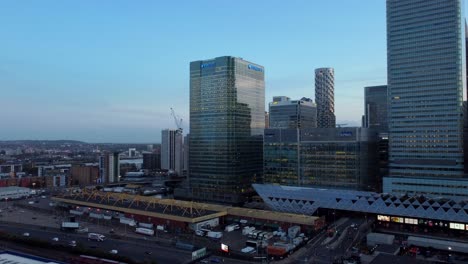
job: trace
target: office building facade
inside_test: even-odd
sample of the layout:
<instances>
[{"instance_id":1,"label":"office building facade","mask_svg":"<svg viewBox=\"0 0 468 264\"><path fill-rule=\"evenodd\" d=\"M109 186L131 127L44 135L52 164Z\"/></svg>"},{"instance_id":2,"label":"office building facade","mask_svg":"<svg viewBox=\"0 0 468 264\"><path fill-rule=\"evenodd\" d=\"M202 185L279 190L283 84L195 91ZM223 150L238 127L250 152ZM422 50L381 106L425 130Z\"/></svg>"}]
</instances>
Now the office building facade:
<instances>
[{"instance_id":1,"label":"office building facade","mask_svg":"<svg viewBox=\"0 0 468 264\"><path fill-rule=\"evenodd\" d=\"M463 97L466 78L465 65L465 35L461 0L442 1L436 0L417 1L387 0L387 32L389 123L389 178L385 179L385 184L399 183L401 192L435 195L440 192L433 188L422 188L427 178L440 182L440 186L448 179L459 179L463 177L464 160L463 149ZM410 178L416 180L403 187L406 181L398 178Z\"/></svg>"},{"instance_id":2,"label":"office building facade","mask_svg":"<svg viewBox=\"0 0 468 264\"><path fill-rule=\"evenodd\" d=\"M223 203L235 204L242 203L246 195L252 191L251 184L262 178L263 166L262 150L263 142L263 132L265 125L264 109L265 105L265 91L264 68L257 64L249 62L240 58L227 56L201 61L190 62L190 135L189 166L191 194L194 199Z\"/></svg>"},{"instance_id":3,"label":"office building facade","mask_svg":"<svg viewBox=\"0 0 468 264\"><path fill-rule=\"evenodd\" d=\"M365 87L364 100L364 113L365 111L364 119L364 123L363 127L375 129L381 132L388 132L388 117L387 89L387 85L382 85L380 86L373 86Z\"/></svg>"},{"instance_id":4,"label":"office building facade","mask_svg":"<svg viewBox=\"0 0 468 264\"><path fill-rule=\"evenodd\" d=\"M315 70L315 99L317 106L317 127L322 128L334 128L336 125L336 119L334 111L334 68L319 68Z\"/></svg>"},{"instance_id":5,"label":"office building facade","mask_svg":"<svg viewBox=\"0 0 468 264\"><path fill-rule=\"evenodd\" d=\"M290 100L290 98L285 96L273 96L273 101L269 103L269 115L270 121L269 128L299 128L304 129L309 128L313 128L317 127L317 108L311 99L307 98L303 98L299 100Z\"/></svg>"},{"instance_id":6,"label":"office building facade","mask_svg":"<svg viewBox=\"0 0 468 264\"><path fill-rule=\"evenodd\" d=\"M361 190L374 190L377 171L376 150L376 139L370 130L362 128L315 128L313 129L266 129L264 142L264 182L293 186L309 186Z\"/></svg>"},{"instance_id":7,"label":"office building facade","mask_svg":"<svg viewBox=\"0 0 468 264\"><path fill-rule=\"evenodd\" d=\"M161 133L161 169L175 171L178 175L182 175L183 169L183 136L181 130L164 129Z\"/></svg>"}]
</instances>

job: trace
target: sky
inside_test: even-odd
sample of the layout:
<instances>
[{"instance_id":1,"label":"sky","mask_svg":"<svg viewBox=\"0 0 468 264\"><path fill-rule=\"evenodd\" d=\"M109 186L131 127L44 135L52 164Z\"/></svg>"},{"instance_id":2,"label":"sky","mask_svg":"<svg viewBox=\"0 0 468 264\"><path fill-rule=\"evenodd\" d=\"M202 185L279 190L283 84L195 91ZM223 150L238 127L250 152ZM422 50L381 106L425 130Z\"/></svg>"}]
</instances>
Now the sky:
<instances>
[{"instance_id":1,"label":"sky","mask_svg":"<svg viewBox=\"0 0 468 264\"><path fill-rule=\"evenodd\" d=\"M189 62L228 55L240 57L265 67L266 103L270 102L273 96L285 95L295 99L303 97L314 98L314 68L333 67L335 71L335 107L337 123L359 126L363 109L364 86L386 84L386 32L384 0L290 0L244 0L232 1L198 0L151 1L87 0L72 1L52 0L30 1L0 1L0 4L0 132L0 140L39 139L70 139L91 142L160 143L160 129L175 128L170 107L182 118L185 132L189 125Z\"/></svg>"}]
</instances>

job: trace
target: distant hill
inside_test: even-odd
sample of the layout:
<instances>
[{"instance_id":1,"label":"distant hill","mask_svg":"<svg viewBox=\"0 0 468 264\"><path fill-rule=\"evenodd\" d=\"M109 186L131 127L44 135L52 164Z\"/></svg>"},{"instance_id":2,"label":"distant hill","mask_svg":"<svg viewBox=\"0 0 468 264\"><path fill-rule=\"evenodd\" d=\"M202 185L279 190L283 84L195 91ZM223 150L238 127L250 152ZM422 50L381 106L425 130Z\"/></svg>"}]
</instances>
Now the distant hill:
<instances>
[{"instance_id":1,"label":"distant hill","mask_svg":"<svg viewBox=\"0 0 468 264\"><path fill-rule=\"evenodd\" d=\"M80 141L74 140L8 140L6 141L0 141L0 144L9 144L20 145L25 144L30 145L34 145L41 144L39 145L48 144L58 145L67 144L73 145L78 144L88 144L88 143Z\"/></svg>"}]
</instances>

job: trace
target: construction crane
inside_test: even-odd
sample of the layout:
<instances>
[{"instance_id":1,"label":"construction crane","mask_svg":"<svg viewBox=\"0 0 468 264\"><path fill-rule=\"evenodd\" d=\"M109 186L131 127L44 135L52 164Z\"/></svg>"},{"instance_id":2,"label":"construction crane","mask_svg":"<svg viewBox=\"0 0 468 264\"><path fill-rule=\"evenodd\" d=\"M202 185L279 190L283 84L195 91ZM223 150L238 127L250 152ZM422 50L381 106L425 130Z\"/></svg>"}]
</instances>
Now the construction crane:
<instances>
[{"instance_id":1,"label":"construction crane","mask_svg":"<svg viewBox=\"0 0 468 264\"><path fill-rule=\"evenodd\" d=\"M178 132L181 134L183 133L183 130L182 125L183 119L176 115L175 110L174 112L173 108L169 108L171 109L171 114L174 119Z\"/></svg>"}]
</instances>

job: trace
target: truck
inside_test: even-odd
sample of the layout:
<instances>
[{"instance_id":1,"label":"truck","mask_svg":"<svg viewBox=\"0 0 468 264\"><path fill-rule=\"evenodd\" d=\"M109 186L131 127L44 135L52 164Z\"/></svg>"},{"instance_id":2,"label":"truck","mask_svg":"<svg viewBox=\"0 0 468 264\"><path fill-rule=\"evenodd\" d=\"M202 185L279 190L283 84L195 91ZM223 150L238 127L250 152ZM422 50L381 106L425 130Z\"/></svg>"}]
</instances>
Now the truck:
<instances>
[{"instance_id":1,"label":"truck","mask_svg":"<svg viewBox=\"0 0 468 264\"><path fill-rule=\"evenodd\" d=\"M176 248L190 251L193 251L195 247L191 244L185 243L179 241L179 242L176 243Z\"/></svg>"},{"instance_id":2,"label":"truck","mask_svg":"<svg viewBox=\"0 0 468 264\"><path fill-rule=\"evenodd\" d=\"M132 226L136 226L136 221L130 218L121 217L120 219L120 223L128 225L134 227Z\"/></svg>"},{"instance_id":3,"label":"truck","mask_svg":"<svg viewBox=\"0 0 468 264\"><path fill-rule=\"evenodd\" d=\"M219 232L210 231L206 233L206 236L213 239L218 239L222 238L222 234L223 233Z\"/></svg>"},{"instance_id":4,"label":"truck","mask_svg":"<svg viewBox=\"0 0 468 264\"><path fill-rule=\"evenodd\" d=\"M289 243L276 242L272 245L278 247L282 247L287 251L285 252L289 252L292 251L295 247L294 245Z\"/></svg>"},{"instance_id":5,"label":"truck","mask_svg":"<svg viewBox=\"0 0 468 264\"><path fill-rule=\"evenodd\" d=\"M286 248L277 246L268 246L267 249L267 254L271 256L278 257L282 257L286 255L287 253Z\"/></svg>"},{"instance_id":6,"label":"truck","mask_svg":"<svg viewBox=\"0 0 468 264\"><path fill-rule=\"evenodd\" d=\"M140 222L139 221L138 226L144 228L152 229L154 228L154 224L150 223L144 223Z\"/></svg>"},{"instance_id":7,"label":"truck","mask_svg":"<svg viewBox=\"0 0 468 264\"><path fill-rule=\"evenodd\" d=\"M247 235L256 229L254 228L256 227L251 227L247 226L243 228L242 233L243 235Z\"/></svg>"},{"instance_id":8,"label":"truck","mask_svg":"<svg viewBox=\"0 0 468 264\"><path fill-rule=\"evenodd\" d=\"M154 230L151 229L138 227L138 228L135 229L135 232L141 234L145 235L154 236Z\"/></svg>"},{"instance_id":9,"label":"truck","mask_svg":"<svg viewBox=\"0 0 468 264\"><path fill-rule=\"evenodd\" d=\"M292 226L288 228L288 237L292 239L293 238L294 238L299 234L301 230L300 226L295 225L297 226Z\"/></svg>"},{"instance_id":10,"label":"truck","mask_svg":"<svg viewBox=\"0 0 468 264\"><path fill-rule=\"evenodd\" d=\"M101 234L95 233L88 233L88 240L96 241L101 242L105 240L105 236Z\"/></svg>"},{"instance_id":11,"label":"truck","mask_svg":"<svg viewBox=\"0 0 468 264\"><path fill-rule=\"evenodd\" d=\"M79 229L79 223L77 222L62 222L61 227L62 230L69 230L74 229L72 230Z\"/></svg>"},{"instance_id":12,"label":"truck","mask_svg":"<svg viewBox=\"0 0 468 264\"><path fill-rule=\"evenodd\" d=\"M229 224L231 225L227 225L225 228L226 233L227 232L231 232L240 228L241 227L237 224Z\"/></svg>"},{"instance_id":13,"label":"truck","mask_svg":"<svg viewBox=\"0 0 468 264\"><path fill-rule=\"evenodd\" d=\"M303 238L301 237L297 237L293 239L292 243L296 246L300 245L303 241Z\"/></svg>"}]
</instances>

